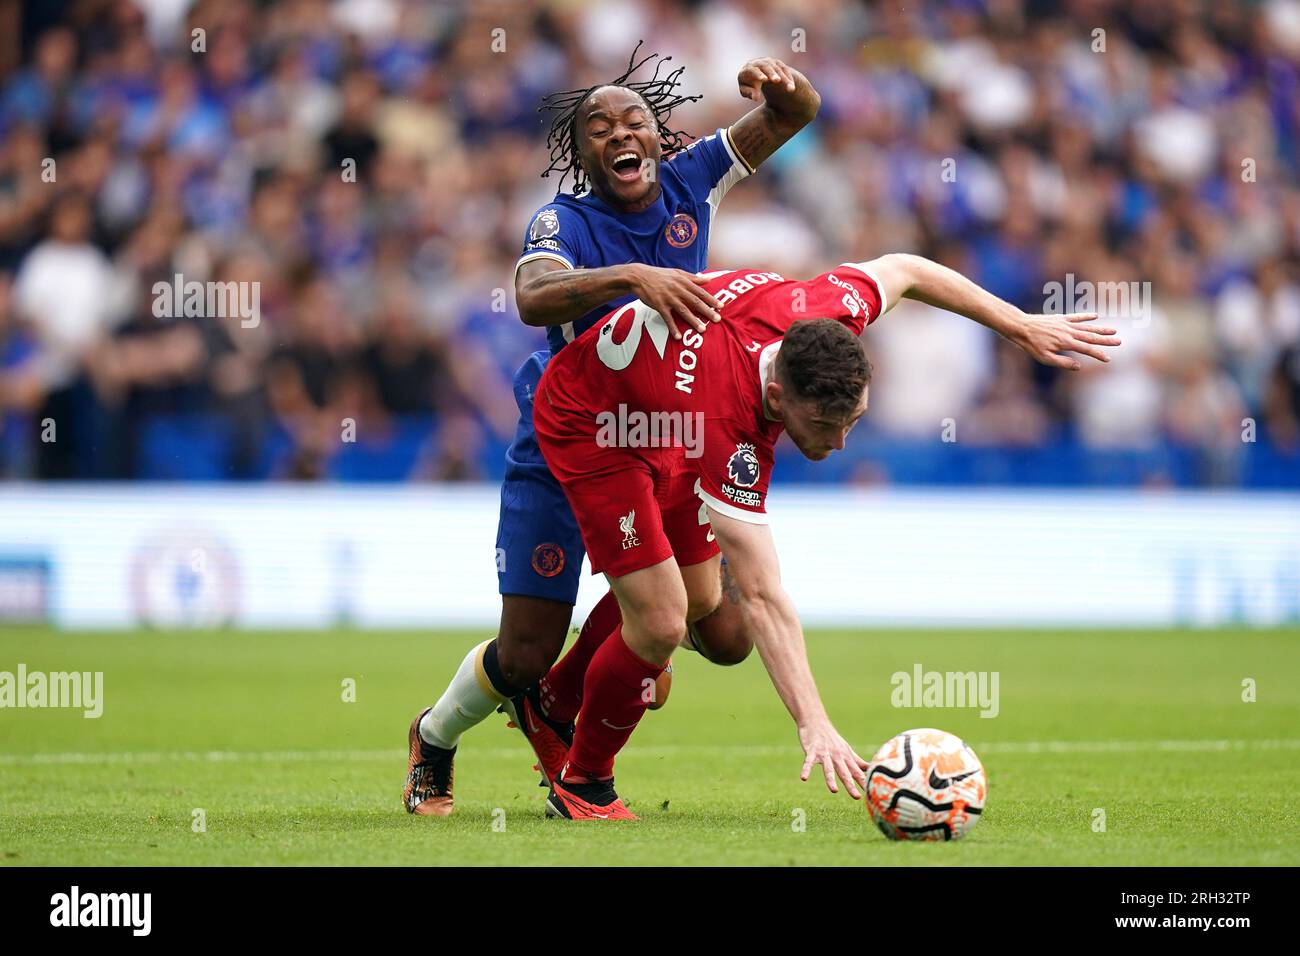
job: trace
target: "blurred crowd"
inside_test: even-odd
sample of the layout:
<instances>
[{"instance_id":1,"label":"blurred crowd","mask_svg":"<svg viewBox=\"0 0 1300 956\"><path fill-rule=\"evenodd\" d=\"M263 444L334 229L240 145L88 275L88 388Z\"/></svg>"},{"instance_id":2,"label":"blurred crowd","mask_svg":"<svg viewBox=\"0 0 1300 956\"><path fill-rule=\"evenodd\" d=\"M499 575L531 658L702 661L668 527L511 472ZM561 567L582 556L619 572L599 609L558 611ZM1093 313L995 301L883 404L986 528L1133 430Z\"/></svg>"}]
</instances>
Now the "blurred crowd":
<instances>
[{"instance_id":1,"label":"blurred crowd","mask_svg":"<svg viewBox=\"0 0 1300 956\"><path fill-rule=\"evenodd\" d=\"M1111 364L1071 375L1040 368L972 322L905 302L865 334L876 372L869 432L881 441L959 442L1000 448L1183 449L1195 456L1198 483L1234 483L1257 448L1300 462L1300 0L1230 3L1189 0L956 0L909 3L838 0L554 0L528 3L407 0L52 0L0 7L0 474L21 478L167 477L166 456L200 455L204 439L220 434L219 477L338 477L334 463L349 442L370 448L415 435L400 475L414 479L492 478L516 418L510 374L545 339L518 321L510 288L527 221L554 193L538 102L547 92L592 86L622 72L636 41L686 67L681 91L704 96L674 113L672 126L703 136L753 107L737 93L736 73L751 56L777 56L806 74L823 97L818 120L727 196L714 223L710 266L756 266L800 277L895 250L939 259L1029 312L1048 310L1047 284L1125 283L1143 308L1109 315L1125 342ZM155 284L186 281L259 284L259 318L158 314ZM886 462L860 472L889 476Z\"/></svg>"}]
</instances>

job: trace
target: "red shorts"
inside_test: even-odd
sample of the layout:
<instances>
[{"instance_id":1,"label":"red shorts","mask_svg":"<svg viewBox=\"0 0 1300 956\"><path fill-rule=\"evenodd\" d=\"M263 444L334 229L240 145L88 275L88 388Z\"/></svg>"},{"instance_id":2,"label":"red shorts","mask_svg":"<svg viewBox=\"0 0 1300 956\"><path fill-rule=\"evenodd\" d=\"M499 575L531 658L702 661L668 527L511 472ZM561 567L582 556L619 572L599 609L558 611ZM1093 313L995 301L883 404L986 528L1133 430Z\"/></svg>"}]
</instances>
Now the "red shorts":
<instances>
[{"instance_id":1,"label":"red shorts","mask_svg":"<svg viewBox=\"0 0 1300 956\"><path fill-rule=\"evenodd\" d=\"M539 392L534 405L534 423L539 445L549 467L561 485L574 512L595 573L619 577L675 557L681 568L700 563L719 553L703 502L696 494L697 475L681 448L643 448L601 447L583 425L590 417L565 415L550 407Z\"/></svg>"}]
</instances>

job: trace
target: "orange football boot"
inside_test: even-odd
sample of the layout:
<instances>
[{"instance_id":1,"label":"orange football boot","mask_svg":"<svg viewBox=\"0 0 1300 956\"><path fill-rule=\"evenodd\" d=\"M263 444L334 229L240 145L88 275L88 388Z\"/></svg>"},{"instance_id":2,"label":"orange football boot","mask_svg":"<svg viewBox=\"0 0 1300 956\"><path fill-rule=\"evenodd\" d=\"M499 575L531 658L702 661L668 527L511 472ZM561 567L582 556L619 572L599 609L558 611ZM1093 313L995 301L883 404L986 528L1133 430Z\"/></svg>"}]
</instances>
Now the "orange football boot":
<instances>
[{"instance_id":1,"label":"orange football boot","mask_svg":"<svg viewBox=\"0 0 1300 956\"><path fill-rule=\"evenodd\" d=\"M592 820L635 820L639 819L623 803L615 791L613 778L585 783L568 783L563 780L563 770L560 777L553 782L546 804L546 817L583 821Z\"/></svg>"},{"instance_id":2,"label":"orange football boot","mask_svg":"<svg viewBox=\"0 0 1300 956\"><path fill-rule=\"evenodd\" d=\"M403 792L403 802L408 813L420 815L449 816L454 810L452 793L455 747L449 751L434 747L424 742L419 734L419 724L424 715L433 708L428 708L418 714L411 724L408 736L409 752L407 777Z\"/></svg>"},{"instance_id":3,"label":"orange football boot","mask_svg":"<svg viewBox=\"0 0 1300 956\"><path fill-rule=\"evenodd\" d=\"M541 785L549 787L564 766L574 736L575 722L560 723L545 716L541 710L539 688L535 685L523 693L503 703L498 710L508 716L508 726L519 728L528 741L538 759L538 764L533 767L542 773L544 781Z\"/></svg>"}]
</instances>

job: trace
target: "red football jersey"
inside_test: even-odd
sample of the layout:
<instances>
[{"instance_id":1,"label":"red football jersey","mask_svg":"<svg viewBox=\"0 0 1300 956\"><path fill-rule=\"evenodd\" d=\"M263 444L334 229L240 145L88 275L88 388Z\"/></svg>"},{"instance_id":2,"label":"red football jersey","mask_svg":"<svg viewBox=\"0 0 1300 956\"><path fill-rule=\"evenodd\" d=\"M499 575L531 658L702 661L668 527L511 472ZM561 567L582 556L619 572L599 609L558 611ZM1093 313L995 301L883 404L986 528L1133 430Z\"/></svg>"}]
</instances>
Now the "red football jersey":
<instances>
[{"instance_id":1,"label":"red football jersey","mask_svg":"<svg viewBox=\"0 0 1300 956\"><path fill-rule=\"evenodd\" d=\"M775 273L743 270L709 273L706 288L719 302L722 319L702 333L684 328L682 340L673 340L662 317L637 299L617 309L552 358L539 384L535 413L544 405L548 425L591 436L594 445L603 441L602 427L641 427L656 413L661 423L676 421L689 439L693 424L702 425L702 441L689 440L658 454L657 460L675 467L681 458L699 477L697 492L714 510L744 520L763 523L775 443L784 426L767 415L762 396L781 337L796 320L818 318L835 318L857 335L887 308L880 284L863 265L847 264L804 282L788 280Z\"/></svg>"}]
</instances>

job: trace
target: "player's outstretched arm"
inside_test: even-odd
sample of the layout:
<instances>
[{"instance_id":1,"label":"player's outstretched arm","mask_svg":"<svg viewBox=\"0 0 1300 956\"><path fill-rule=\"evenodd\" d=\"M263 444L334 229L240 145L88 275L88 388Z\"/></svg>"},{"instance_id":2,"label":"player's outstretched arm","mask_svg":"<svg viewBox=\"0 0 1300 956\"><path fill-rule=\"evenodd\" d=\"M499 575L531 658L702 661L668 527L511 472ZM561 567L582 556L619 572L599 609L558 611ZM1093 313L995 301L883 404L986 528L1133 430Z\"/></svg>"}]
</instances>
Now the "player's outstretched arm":
<instances>
[{"instance_id":1,"label":"player's outstretched arm","mask_svg":"<svg viewBox=\"0 0 1300 956\"><path fill-rule=\"evenodd\" d=\"M752 110L731 127L732 141L751 170L758 167L814 118L820 106L820 96L803 74L778 59L764 57L748 61L740 70L737 79L741 95L755 101L763 99L763 105Z\"/></svg>"},{"instance_id":2,"label":"player's outstretched arm","mask_svg":"<svg viewBox=\"0 0 1300 956\"><path fill-rule=\"evenodd\" d=\"M570 269L552 259L535 259L519 268L515 281L516 301L521 320L529 326L553 326L575 321L602 304L630 295L635 296L662 315L675 339L681 339L680 323L703 332L708 322L721 320L717 302L703 287L708 279L682 270L654 267L636 263L598 268Z\"/></svg>"},{"instance_id":3,"label":"player's outstretched arm","mask_svg":"<svg viewBox=\"0 0 1300 956\"><path fill-rule=\"evenodd\" d=\"M1002 300L950 268L916 255L893 253L863 264L880 282L888 303L893 304L901 298L909 298L965 316L990 328L1021 348L1040 363L1077 371L1081 364L1070 352L1088 356L1103 363L1110 360L1104 349L1120 345L1115 329L1087 324L1097 319L1097 313L1077 313L1061 315L1030 315Z\"/></svg>"},{"instance_id":4,"label":"player's outstretched arm","mask_svg":"<svg viewBox=\"0 0 1300 956\"><path fill-rule=\"evenodd\" d=\"M728 517L710 508L710 518L718 543L727 559L730 576L735 585L742 617L777 691L795 721L805 756L800 779L807 780L814 764L821 764L829 791L838 793L837 776L854 799L860 799L867 764L833 727L820 698L808 661L803 634L795 608L781 585L778 560L769 527Z\"/></svg>"}]
</instances>

